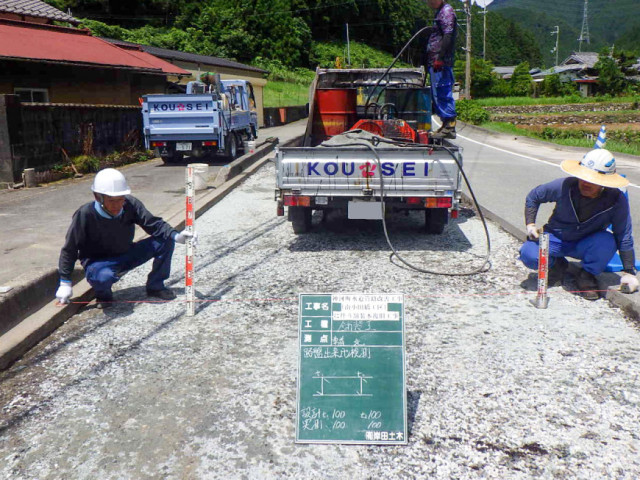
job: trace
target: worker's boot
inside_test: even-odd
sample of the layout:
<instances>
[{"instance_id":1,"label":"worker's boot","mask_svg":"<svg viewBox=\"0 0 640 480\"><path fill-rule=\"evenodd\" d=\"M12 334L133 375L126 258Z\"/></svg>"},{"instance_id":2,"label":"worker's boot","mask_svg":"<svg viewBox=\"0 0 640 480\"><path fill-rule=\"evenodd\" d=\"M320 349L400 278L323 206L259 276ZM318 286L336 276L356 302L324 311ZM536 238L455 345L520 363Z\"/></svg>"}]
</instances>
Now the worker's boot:
<instances>
[{"instance_id":1,"label":"worker's boot","mask_svg":"<svg viewBox=\"0 0 640 480\"><path fill-rule=\"evenodd\" d=\"M582 269L579 273L576 280L580 295L584 298L588 300L597 300L600 296L598 290L598 284L596 279L594 275Z\"/></svg>"},{"instance_id":2,"label":"worker's boot","mask_svg":"<svg viewBox=\"0 0 640 480\"><path fill-rule=\"evenodd\" d=\"M448 119L444 119L441 128L432 135L433 138L438 139L456 139L456 117Z\"/></svg>"},{"instance_id":3,"label":"worker's boot","mask_svg":"<svg viewBox=\"0 0 640 480\"><path fill-rule=\"evenodd\" d=\"M568 261L563 257L555 257L555 262L553 266L549 269L548 276L548 286L562 285L563 278L566 271L568 267Z\"/></svg>"}]
</instances>

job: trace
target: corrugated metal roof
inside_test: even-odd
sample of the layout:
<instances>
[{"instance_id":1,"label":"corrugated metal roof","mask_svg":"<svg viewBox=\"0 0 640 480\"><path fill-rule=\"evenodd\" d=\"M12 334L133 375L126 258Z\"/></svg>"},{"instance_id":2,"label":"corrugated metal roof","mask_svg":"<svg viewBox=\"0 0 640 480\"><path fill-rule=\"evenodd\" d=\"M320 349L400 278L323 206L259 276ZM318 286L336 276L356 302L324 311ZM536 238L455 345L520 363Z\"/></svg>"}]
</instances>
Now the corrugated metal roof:
<instances>
[{"instance_id":1,"label":"corrugated metal roof","mask_svg":"<svg viewBox=\"0 0 640 480\"><path fill-rule=\"evenodd\" d=\"M157 57L173 60L177 60L208 65L247 71L263 74L267 74L269 72L259 68L222 58L172 50L151 46L133 43L114 39L105 38L103 39L116 45L136 45L140 47L145 51Z\"/></svg>"},{"instance_id":2,"label":"corrugated metal roof","mask_svg":"<svg viewBox=\"0 0 640 480\"><path fill-rule=\"evenodd\" d=\"M23 15L49 19L58 21L67 22L76 25L80 23L80 21L58 9L40 0L0 0L0 12L5 12L19 15Z\"/></svg>"},{"instance_id":3,"label":"corrugated metal roof","mask_svg":"<svg viewBox=\"0 0 640 480\"><path fill-rule=\"evenodd\" d=\"M165 74L161 67L152 63L110 43L93 36L86 30L48 25L43 25L16 21L0 20L0 53L0 57L22 60L31 60L44 62L67 63L116 68L122 68L156 74Z\"/></svg>"}]
</instances>

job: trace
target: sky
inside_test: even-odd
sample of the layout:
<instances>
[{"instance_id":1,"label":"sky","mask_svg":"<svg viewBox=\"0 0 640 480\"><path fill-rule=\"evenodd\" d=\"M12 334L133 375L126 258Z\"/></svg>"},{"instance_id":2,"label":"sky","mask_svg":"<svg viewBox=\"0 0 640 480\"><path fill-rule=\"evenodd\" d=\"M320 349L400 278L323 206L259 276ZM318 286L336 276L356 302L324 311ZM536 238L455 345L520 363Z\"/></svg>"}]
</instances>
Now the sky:
<instances>
[{"instance_id":1,"label":"sky","mask_svg":"<svg viewBox=\"0 0 640 480\"><path fill-rule=\"evenodd\" d=\"M491 0L473 0L473 4L474 3L479 6L483 7L488 5L493 1Z\"/></svg>"}]
</instances>

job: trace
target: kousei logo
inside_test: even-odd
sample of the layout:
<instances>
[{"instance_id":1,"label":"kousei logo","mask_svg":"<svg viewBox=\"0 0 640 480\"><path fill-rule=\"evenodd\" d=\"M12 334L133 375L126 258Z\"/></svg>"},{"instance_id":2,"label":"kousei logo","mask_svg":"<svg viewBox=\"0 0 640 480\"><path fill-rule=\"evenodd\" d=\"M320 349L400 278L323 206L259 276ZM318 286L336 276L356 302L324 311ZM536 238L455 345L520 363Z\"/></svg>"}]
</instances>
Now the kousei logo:
<instances>
[{"instance_id":1,"label":"kousei logo","mask_svg":"<svg viewBox=\"0 0 640 480\"><path fill-rule=\"evenodd\" d=\"M371 178L379 175L377 163L368 162L357 165L356 162L327 162L323 163L319 162L311 162L307 164L307 176L336 176L341 175L347 177L358 177ZM389 162L382 162L380 171L384 177L390 177L398 175L404 177L416 177L419 173L419 169L423 169L423 176L428 176L429 164L418 165L414 162L409 162L400 164L396 164Z\"/></svg>"},{"instance_id":2,"label":"kousei logo","mask_svg":"<svg viewBox=\"0 0 640 480\"><path fill-rule=\"evenodd\" d=\"M211 110L211 104L204 102L188 102L186 103L154 103L152 110L156 112L179 111L177 112L186 111L206 111Z\"/></svg>"}]
</instances>

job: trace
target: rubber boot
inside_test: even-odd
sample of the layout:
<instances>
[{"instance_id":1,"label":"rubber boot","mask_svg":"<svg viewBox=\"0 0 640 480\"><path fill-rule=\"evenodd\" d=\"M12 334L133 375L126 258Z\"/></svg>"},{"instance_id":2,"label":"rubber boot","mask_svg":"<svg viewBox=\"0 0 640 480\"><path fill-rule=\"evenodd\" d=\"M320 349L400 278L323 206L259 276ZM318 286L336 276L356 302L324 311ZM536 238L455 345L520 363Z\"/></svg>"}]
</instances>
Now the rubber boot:
<instances>
[{"instance_id":1,"label":"rubber boot","mask_svg":"<svg viewBox=\"0 0 640 480\"><path fill-rule=\"evenodd\" d=\"M432 136L432 138L439 139L456 139L456 132L455 128L456 124L456 117L447 119L443 119L443 123L440 129L437 130Z\"/></svg>"}]
</instances>

